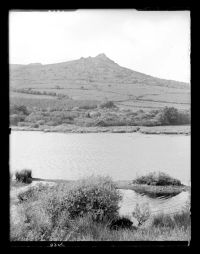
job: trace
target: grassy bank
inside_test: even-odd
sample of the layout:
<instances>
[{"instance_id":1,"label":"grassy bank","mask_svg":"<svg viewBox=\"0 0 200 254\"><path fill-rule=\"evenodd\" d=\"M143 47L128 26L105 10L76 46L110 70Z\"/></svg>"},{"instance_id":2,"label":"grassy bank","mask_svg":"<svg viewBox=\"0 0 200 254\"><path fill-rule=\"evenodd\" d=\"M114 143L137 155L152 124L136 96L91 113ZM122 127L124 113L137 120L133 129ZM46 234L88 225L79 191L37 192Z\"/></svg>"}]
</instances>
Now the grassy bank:
<instances>
[{"instance_id":1,"label":"grassy bank","mask_svg":"<svg viewBox=\"0 0 200 254\"><path fill-rule=\"evenodd\" d=\"M107 241L133 241L182 240L190 240L190 215L189 210L186 206L185 210L177 214L169 215L161 215L151 216L151 211L146 212L141 209L133 211L134 217L142 222L140 226L134 226L130 218L119 216L119 203L121 197L116 184L110 178L104 177L91 177L89 178L65 183L63 182L52 184L31 184L29 188L25 185L17 186L11 180L11 196L10 237L11 241ZM15 200L12 193L15 192Z\"/></svg>"}]
</instances>

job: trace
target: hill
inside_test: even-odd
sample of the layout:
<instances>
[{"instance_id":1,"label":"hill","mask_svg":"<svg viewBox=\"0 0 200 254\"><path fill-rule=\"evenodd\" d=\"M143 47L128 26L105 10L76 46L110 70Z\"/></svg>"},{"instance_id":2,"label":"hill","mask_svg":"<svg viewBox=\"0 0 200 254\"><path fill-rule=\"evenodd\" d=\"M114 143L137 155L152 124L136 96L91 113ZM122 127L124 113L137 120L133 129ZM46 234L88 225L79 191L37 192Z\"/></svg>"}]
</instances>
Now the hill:
<instances>
[{"instance_id":1,"label":"hill","mask_svg":"<svg viewBox=\"0 0 200 254\"><path fill-rule=\"evenodd\" d=\"M11 97L28 97L26 98L37 96L30 93L19 93L20 89L26 89L49 93L54 92L65 95L74 100L93 100L97 101L110 100L114 101L116 105L125 108L140 108L144 109L161 108L165 106L173 106L180 109L188 109L190 106L190 85L187 83L162 79L158 78L128 69L119 65L109 58L104 54L100 54L95 57L79 58L81 59L61 63L49 64L44 65L39 63L35 63L26 65L10 64L10 83ZM18 93L15 92L19 89Z\"/></svg>"}]
</instances>

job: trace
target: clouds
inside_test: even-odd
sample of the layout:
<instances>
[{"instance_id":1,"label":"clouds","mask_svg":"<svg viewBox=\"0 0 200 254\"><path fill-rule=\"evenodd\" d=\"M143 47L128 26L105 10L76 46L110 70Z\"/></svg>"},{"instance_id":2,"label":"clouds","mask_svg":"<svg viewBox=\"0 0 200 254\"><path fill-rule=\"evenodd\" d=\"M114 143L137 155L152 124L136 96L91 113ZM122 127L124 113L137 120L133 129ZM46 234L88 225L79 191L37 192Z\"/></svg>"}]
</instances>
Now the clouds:
<instances>
[{"instance_id":1,"label":"clouds","mask_svg":"<svg viewBox=\"0 0 200 254\"><path fill-rule=\"evenodd\" d=\"M148 74L164 78L173 79L183 81L189 81L189 55L190 35L189 12L140 12L132 10L80 10L73 12L11 12L9 21L10 29L10 63L26 63L35 62L50 63L68 61L82 57L94 56L100 53L104 53L109 57L121 65Z\"/></svg>"}]
</instances>

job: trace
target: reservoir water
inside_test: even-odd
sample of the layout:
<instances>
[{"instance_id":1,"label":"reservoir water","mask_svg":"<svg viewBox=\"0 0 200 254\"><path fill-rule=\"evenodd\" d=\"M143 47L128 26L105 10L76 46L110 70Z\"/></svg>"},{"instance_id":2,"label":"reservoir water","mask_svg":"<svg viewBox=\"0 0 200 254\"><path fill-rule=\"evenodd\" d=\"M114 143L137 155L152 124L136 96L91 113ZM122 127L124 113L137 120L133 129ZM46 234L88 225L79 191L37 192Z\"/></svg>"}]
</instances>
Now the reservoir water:
<instances>
[{"instance_id":1,"label":"reservoir water","mask_svg":"<svg viewBox=\"0 0 200 254\"><path fill-rule=\"evenodd\" d=\"M106 175L111 176L113 180L130 180L138 176L154 171L161 171L181 180L182 183L190 185L190 136L180 135L153 135L137 133L88 133L84 134L72 133L49 133L33 131L12 131L10 137L10 156L9 163L11 172L23 169L31 169L35 178L75 180L88 175ZM167 199L165 198L154 199L138 194L130 190L122 191L124 196L122 205L128 214L136 202L149 202L152 210L159 210L163 208L177 206L176 204L182 205L188 197L188 193L184 192L172 198Z\"/></svg>"}]
</instances>

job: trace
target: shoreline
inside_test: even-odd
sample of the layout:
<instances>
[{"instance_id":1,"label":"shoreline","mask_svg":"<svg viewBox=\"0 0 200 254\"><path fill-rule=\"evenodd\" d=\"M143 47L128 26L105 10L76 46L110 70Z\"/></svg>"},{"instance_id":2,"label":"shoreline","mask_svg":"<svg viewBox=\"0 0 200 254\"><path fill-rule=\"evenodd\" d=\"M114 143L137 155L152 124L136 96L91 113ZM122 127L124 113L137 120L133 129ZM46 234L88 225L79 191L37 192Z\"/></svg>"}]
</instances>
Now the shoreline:
<instances>
[{"instance_id":1,"label":"shoreline","mask_svg":"<svg viewBox=\"0 0 200 254\"><path fill-rule=\"evenodd\" d=\"M168 185L170 186L157 186L142 184L134 184L133 185L132 180L115 180L117 181L113 181L116 186L117 189L130 190L132 190L140 194L142 194L153 197L164 195L177 195L184 191L191 191L191 186L184 185L178 186ZM31 186L35 186L39 184L49 185L60 184L72 184L77 181L75 180L70 180L52 179L48 179L32 178L32 182L29 184L22 184L22 186L21 187L19 182L19 187L15 186L12 186L12 183L17 183L16 180L12 180L10 188L14 190L18 189L20 190L30 188Z\"/></svg>"},{"instance_id":2,"label":"shoreline","mask_svg":"<svg viewBox=\"0 0 200 254\"><path fill-rule=\"evenodd\" d=\"M19 126L12 126L10 127L10 131L14 130L15 131L35 131L48 132L69 133L131 133L135 132L143 134L161 134L186 135L190 135L191 133L190 125L186 125L166 126L154 126L150 127L142 126L119 126L97 127L81 127L73 125L61 125L57 126L40 126L39 128L35 128L26 126L21 127Z\"/></svg>"},{"instance_id":3,"label":"shoreline","mask_svg":"<svg viewBox=\"0 0 200 254\"><path fill-rule=\"evenodd\" d=\"M174 196L179 194L184 191L189 191L191 190L191 186L182 185L180 186L172 186L174 185L162 186L158 185L158 186L143 184L133 184L132 181L115 181L115 183L118 189L131 190L133 190L138 193L146 195L150 197L169 196Z\"/></svg>"}]
</instances>

